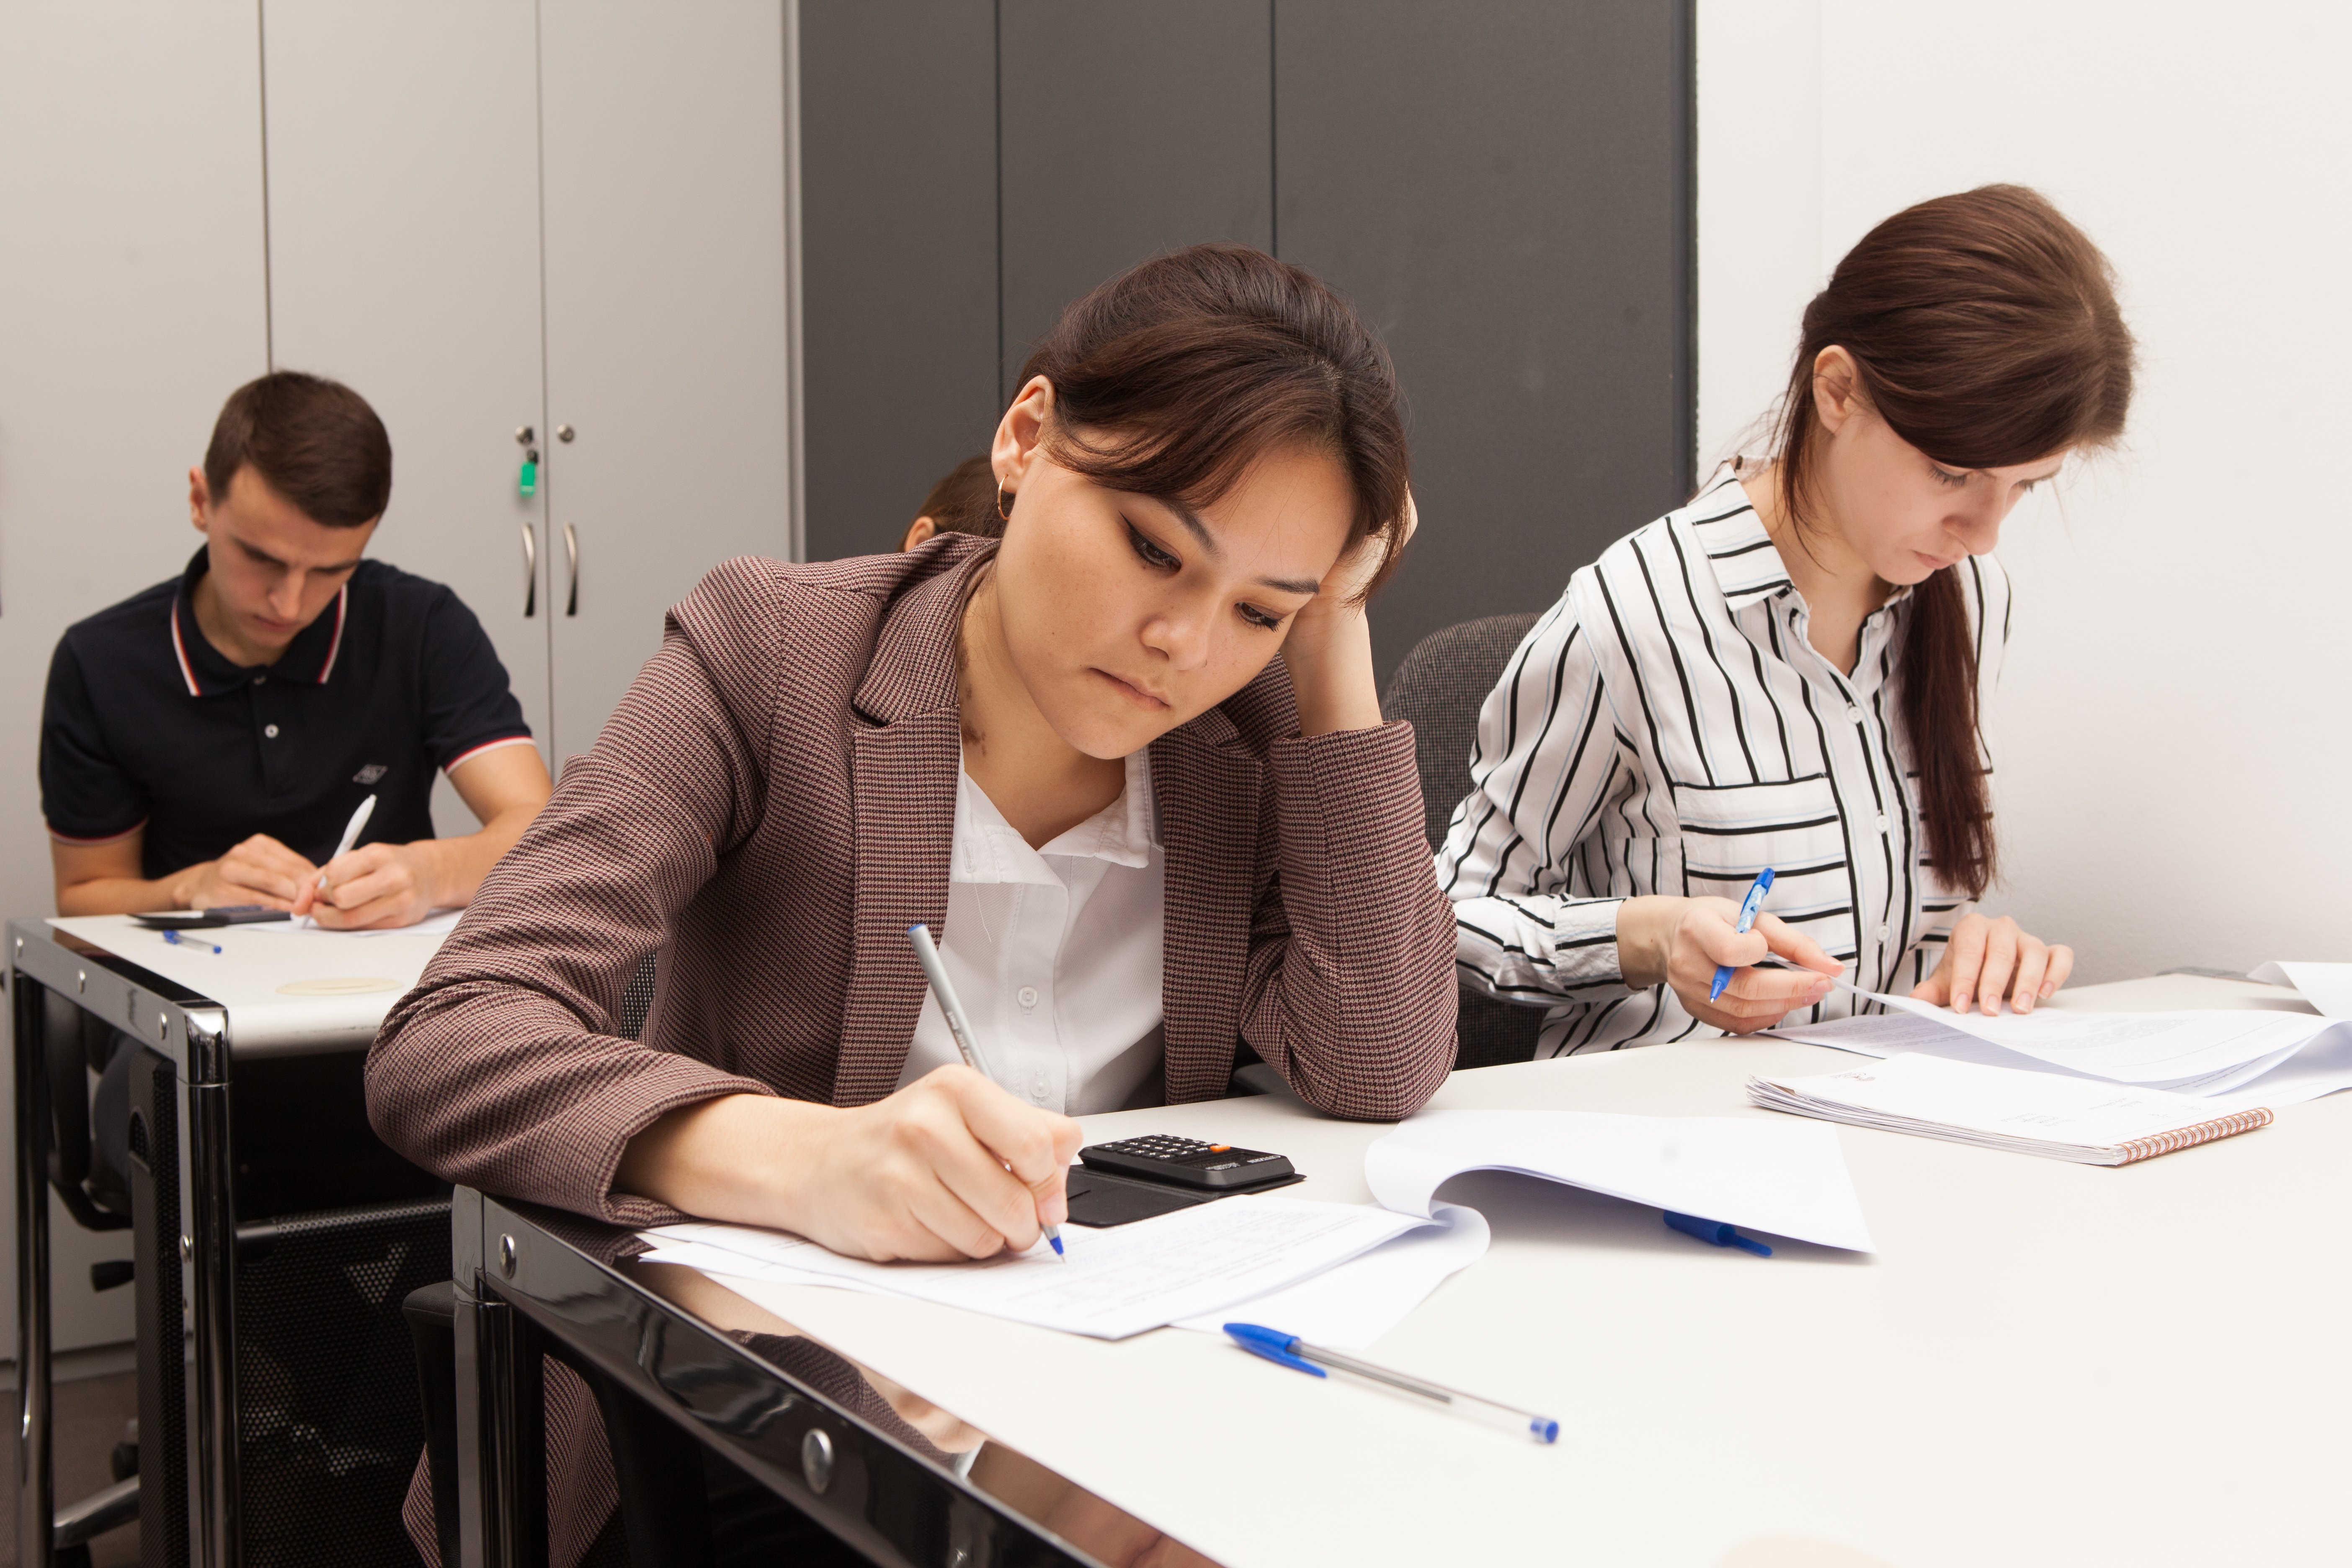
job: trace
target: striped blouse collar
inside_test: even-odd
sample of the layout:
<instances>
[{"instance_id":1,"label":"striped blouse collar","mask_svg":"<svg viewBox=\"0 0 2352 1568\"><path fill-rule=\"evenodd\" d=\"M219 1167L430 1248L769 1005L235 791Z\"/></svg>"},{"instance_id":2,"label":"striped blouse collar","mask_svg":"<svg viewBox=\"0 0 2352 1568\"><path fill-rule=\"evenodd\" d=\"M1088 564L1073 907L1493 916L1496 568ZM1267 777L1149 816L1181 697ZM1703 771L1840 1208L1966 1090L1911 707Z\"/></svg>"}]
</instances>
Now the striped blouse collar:
<instances>
[{"instance_id":1,"label":"striped blouse collar","mask_svg":"<svg viewBox=\"0 0 2352 1568\"><path fill-rule=\"evenodd\" d=\"M1802 604L1780 552L1741 485L1732 465L1725 464L1682 512L1709 563L1729 609L1736 612L1769 597L1791 596ZM1896 588L1867 620L1874 620L1907 600L1914 590L1907 585Z\"/></svg>"}]
</instances>

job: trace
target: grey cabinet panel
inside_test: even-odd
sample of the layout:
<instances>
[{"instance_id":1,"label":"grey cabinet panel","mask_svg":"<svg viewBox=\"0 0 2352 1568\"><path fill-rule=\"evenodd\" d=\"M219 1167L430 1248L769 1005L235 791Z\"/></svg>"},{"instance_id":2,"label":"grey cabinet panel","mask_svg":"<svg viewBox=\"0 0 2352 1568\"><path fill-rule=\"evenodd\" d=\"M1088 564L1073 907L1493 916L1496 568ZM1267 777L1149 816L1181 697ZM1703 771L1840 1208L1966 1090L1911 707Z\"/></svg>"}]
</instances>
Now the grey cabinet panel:
<instances>
[{"instance_id":1,"label":"grey cabinet panel","mask_svg":"<svg viewBox=\"0 0 2352 1568\"><path fill-rule=\"evenodd\" d=\"M201 541L189 525L187 470L200 464L218 405L235 386L268 369L258 30L252 0L119 0L104 5L15 1L0 5L0 655L12 677L0 690L7 766L0 771L0 900L10 915L37 915L54 907L49 841L41 823L35 756L48 662L59 637L71 623L178 573ZM131 1290L90 1291L88 1264L131 1255L130 1232L84 1232L49 1196L54 1350L125 1342L133 1333ZM15 1354L18 1300L13 1285L0 1286L0 1342ZM13 1259L16 1207L0 1209L0 1255Z\"/></svg>"},{"instance_id":2,"label":"grey cabinet panel","mask_svg":"<svg viewBox=\"0 0 2352 1568\"><path fill-rule=\"evenodd\" d=\"M667 8L611 0L542 0L541 16L547 416L559 438L546 445L555 754L559 760L585 751L663 635L664 613L713 567L732 556L791 552L783 15L779 0L729 0Z\"/></svg>"},{"instance_id":3,"label":"grey cabinet panel","mask_svg":"<svg viewBox=\"0 0 2352 1568\"><path fill-rule=\"evenodd\" d=\"M520 493L518 427L543 428L535 14L531 0L435 0L390 7L352 7L309 0L272 0L265 6L272 318L275 364L342 379L367 398L386 425L394 452L394 489L370 552L454 588L487 628L544 756L551 739L547 553L541 498ZM476 824L445 784L436 791L436 825L444 834L473 832Z\"/></svg>"},{"instance_id":4,"label":"grey cabinet panel","mask_svg":"<svg viewBox=\"0 0 2352 1568\"><path fill-rule=\"evenodd\" d=\"M1278 0L1276 41L1280 254L1346 290L1390 344L1408 399L1423 532L1374 610L1376 661L1384 675L1427 632L1467 618L1545 606L1607 542L1681 501L1689 486L1692 404L1689 366L1690 66L1687 5L1644 0L1481 0L1476 5L1431 5L1421 0Z\"/></svg>"},{"instance_id":5,"label":"grey cabinet panel","mask_svg":"<svg viewBox=\"0 0 2352 1568\"><path fill-rule=\"evenodd\" d=\"M998 417L995 8L991 0L802 0L800 20L806 558L825 560L892 549L934 479L985 445Z\"/></svg>"},{"instance_id":6,"label":"grey cabinet panel","mask_svg":"<svg viewBox=\"0 0 2352 1568\"><path fill-rule=\"evenodd\" d=\"M1162 250L1214 239L1273 245L1269 0L1003 0L1003 393L1010 397L1022 363L1065 304L1123 268Z\"/></svg>"}]
</instances>

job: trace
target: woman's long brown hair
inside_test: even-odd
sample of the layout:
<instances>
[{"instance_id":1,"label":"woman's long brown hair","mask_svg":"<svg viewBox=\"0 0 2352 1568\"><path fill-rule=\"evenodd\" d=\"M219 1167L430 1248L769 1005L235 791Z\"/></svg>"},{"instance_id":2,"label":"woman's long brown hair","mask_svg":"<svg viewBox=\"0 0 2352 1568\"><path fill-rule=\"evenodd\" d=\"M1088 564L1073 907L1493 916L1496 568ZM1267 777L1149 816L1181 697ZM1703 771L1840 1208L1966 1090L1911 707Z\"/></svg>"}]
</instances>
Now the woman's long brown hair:
<instances>
[{"instance_id":1,"label":"woman's long brown hair","mask_svg":"<svg viewBox=\"0 0 2352 1568\"><path fill-rule=\"evenodd\" d=\"M1813 390L1814 363L1824 348L1842 346L1855 362L1864 399L1898 436L1938 464L1964 471L2008 467L2112 442L2122 433L2133 386L2134 343L2115 300L2111 265L2087 237L2037 192L1999 184L1925 202L1885 219L1852 249L1809 307L1773 440L1780 507L1800 529L1805 528L1822 432ZM1929 858L1945 885L1980 898L1995 874L1996 852L1979 723L1977 638L1957 576L1967 562L1937 572L1914 590L1897 660L1897 709L1916 769Z\"/></svg>"}]
</instances>

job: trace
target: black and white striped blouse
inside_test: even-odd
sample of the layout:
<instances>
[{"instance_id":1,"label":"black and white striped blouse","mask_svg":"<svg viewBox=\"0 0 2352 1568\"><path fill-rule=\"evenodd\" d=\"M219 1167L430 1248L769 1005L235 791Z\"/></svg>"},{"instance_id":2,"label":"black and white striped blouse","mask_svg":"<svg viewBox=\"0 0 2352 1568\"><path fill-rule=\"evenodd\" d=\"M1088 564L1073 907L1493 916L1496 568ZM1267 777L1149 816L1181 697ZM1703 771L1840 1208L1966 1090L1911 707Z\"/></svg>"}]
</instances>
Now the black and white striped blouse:
<instances>
[{"instance_id":1,"label":"black and white striped blouse","mask_svg":"<svg viewBox=\"0 0 2352 1568\"><path fill-rule=\"evenodd\" d=\"M1727 468L1688 505L1621 540L1581 571L1525 638L1482 710L1469 795L1456 808L1436 871L1457 912L1457 969L1466 983L1506 1000L1549 1005L1539 1057L1708 1035L1665 985L1630 991L1622 979L1614 925L1622 899L1649 894L1742 898L1760 868L1777 872L1764 908L1813 938L1866 989L1910 988L1933 970L1963 898L1939 882L1927 860L1916 780L1894 703L1895 653L1911 591L1903 588L1862 624L1855 670L1840 672L1807 641L1809 609L1738 479ZM1955 566L1977 635L1981 700L1992 695L2008 632L2009 584L1990 556ZM1851 1010L1838 991L1802 1016L1816 1022Z\"/></svg>"}]
</instances>

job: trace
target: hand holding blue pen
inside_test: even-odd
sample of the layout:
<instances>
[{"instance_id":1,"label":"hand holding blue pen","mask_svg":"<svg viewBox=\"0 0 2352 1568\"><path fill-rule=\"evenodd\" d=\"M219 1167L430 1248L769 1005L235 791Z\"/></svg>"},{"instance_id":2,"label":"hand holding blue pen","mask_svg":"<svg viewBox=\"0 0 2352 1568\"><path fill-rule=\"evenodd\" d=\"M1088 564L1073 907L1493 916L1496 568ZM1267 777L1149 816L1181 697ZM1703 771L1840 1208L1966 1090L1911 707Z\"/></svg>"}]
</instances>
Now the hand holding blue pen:
<instances>
[{"instance_id":1,"label":"hand holding blue pen","mask_svg":"<svg viewBox=\"0 0 2352 1568\"><path fill-rule=\"evenodd\" d=\"M1736 933L1746 934L1750 931L1763 901L1774 880L1774 869L1767 868L1761 870L1742 902L1735 926ZM1709 991L1709 1003L1717 1001L1735 973L1733 966L1718 964L1715 971Z\"/></svg>"}]
</instances>

